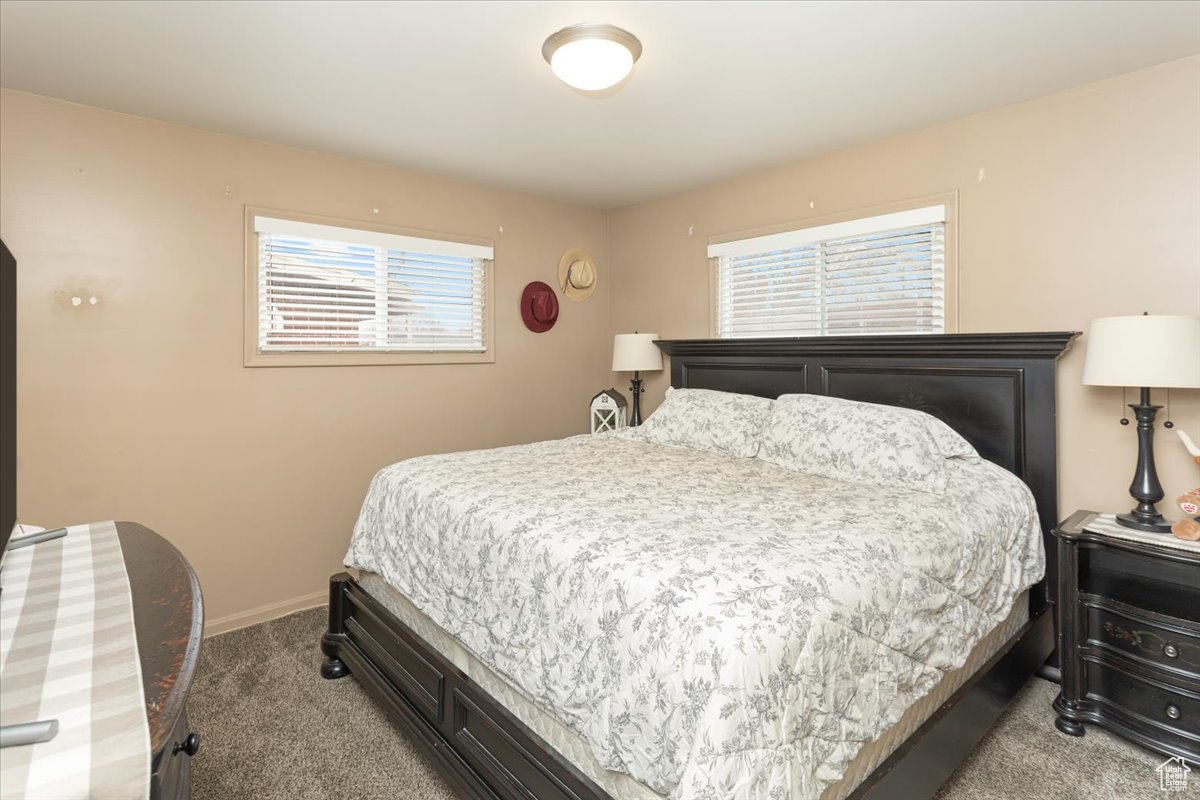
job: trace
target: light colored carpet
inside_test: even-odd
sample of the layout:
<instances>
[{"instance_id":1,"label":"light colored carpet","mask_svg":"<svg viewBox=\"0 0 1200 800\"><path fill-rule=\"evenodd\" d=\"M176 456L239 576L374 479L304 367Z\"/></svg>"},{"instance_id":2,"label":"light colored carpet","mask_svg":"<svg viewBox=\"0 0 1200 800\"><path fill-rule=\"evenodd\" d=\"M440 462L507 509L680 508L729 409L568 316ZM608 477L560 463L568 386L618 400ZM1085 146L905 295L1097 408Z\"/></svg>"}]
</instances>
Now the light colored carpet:
<instances>
[{"instance_id":1,"label":"light colored carpet","mask_svg":"<svg viewBox=\"0 0 1200 800\"><path fill-rule=\"evenodd\" d=\"M351 678L328 682L319 678L319 638L326 624L323 607L205 640L197 679L190 696L189 714L193 729L202 733L203 747L193 761L193 797L197 800L325 800L332 797L389 800L452 800L449 789ZM1154 768L1164 759L1093 728L1080 740L1056 732L1049 705L1057 687L1034 678L979 747L936 796L938 800L1132 800L1161 797Z\"/></svg>"}]
</instances>

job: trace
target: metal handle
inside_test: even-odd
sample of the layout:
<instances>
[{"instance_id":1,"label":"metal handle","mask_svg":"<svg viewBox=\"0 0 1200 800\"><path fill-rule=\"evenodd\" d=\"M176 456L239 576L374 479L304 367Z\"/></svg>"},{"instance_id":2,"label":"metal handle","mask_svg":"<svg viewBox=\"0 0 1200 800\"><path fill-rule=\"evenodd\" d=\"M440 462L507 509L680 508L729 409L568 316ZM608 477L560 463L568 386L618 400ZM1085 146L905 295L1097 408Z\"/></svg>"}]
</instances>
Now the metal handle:
<instances>
[{"instance_id":1,"label":"metal handle","mask_svg":"<svg viewBox=\"0 0 1200 800\"><path fill-rule=\"evenodd\" d=\"M1177 705L1173 704L1168 704L1165 709L1165 713L1168 718L1172 720L1178 720L1182 717L1181 711Z\"/></svg>"},{"instance_id":2,"label":"metal handle","mask_svg":"<svg viewBox=\"0 0 1200 800\"><path fill-rule=\"evenodd\" d=\"M64 537L68 534L67 528L57 528L53 529L11 538L7 546L7 550L15 550L48 541Z\"/></svg>"},{"instance_id":3,"label":"metal handle","mask_svg":"<svg viewBox=\"0 0 1200 800\"><path fill-rule=\"evenodd\" d=\"M57 735L59 724L58 719L51 719L17 724L0 726L0 748L29 745L51 741Z\"/></svg>"},{"instance_id":4,"label":"metal handle","mask_svg":"<svg viewBox=\"0 0 1200 800\"><path fill-rule=\"evenodd\" d=\"M1166 644L1163 648L1163 653L1166 657L1171 658L1176 658L1179 653L1178 649L1172 644Z\"/></svg>"},{"instance_id":5,"label":"metal handle","mask_svg":"<svg viewBox=\"0 0 1200 800\"><path fill-rule=\"evenodd\" d=\"M199 751L201 744L201 738L199 734L192 732L183 741L174 745L173 754L183 752L190 756L194 756Z\"/></svg>"}]
</instances>

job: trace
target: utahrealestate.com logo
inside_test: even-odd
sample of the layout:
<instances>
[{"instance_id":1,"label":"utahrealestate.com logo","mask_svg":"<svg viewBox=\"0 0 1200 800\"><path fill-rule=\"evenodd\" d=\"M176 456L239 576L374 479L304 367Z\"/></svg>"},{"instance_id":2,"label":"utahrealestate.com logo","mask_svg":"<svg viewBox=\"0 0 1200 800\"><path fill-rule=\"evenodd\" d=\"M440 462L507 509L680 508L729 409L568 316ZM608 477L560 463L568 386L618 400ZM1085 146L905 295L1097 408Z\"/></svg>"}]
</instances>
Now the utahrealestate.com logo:
<instances>
[{"instance_id":1,"label":"utahrealestate.com logo","mask_svg":"<svg viewBox=\"0 0 1200 800\"><path fill-rule=\"evenodd\" d=\"M1182 757L1172 757L1156 768L1159 777L1161 791L1182 792L1187 790L1189 773L1191 769Z\"/></svg>"}]
</instances>

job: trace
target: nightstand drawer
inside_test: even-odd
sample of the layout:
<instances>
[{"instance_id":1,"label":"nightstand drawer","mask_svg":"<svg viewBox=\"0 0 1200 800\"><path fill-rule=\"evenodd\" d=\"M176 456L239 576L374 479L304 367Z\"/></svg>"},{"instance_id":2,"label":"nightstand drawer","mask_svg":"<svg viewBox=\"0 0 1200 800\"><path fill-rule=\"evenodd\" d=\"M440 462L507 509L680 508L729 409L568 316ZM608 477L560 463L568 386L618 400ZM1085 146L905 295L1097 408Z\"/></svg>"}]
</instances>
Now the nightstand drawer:
<instances>
[{"instance_id":1,"label":"nightstand drawer","mask_svg":"<svg viewBox=\"0 0 1200 800\"><path fill-rule=\"evenodd\" d=\"M1083 600L1086 638L1089 642L1123 653L1136 659L1200 681L1200 637L1191 624L1184 621L1152 616L1117 603L1088 597Z\"/></svg>"},{"instance_id":2,"label":"nightstand drawer","mask_svg":"<svg viewBox=\"0 0 1200 800\"><path fill-rule=\"evenodd\" d=\"M1177 737L1180 744L1194 750L1200 745L1200 694L1159 684L1133 675L1108 665L1092 662L1087 664L1087 697L1112 706L1128 715L1136 716Z\"/></svg>"}]
</instances>

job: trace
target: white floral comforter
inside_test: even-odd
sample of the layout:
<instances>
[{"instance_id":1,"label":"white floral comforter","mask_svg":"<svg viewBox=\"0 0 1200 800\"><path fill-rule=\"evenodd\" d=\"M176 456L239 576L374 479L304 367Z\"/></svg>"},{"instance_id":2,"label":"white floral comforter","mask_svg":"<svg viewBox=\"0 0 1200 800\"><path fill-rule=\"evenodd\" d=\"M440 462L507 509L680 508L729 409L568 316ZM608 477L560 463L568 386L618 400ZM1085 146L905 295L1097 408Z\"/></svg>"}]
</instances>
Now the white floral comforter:
<instances>
[{"instance_id":1,"label":"white floral comforter","mask_svg":"<svg viewBox=\"0 0 1200 800\"><path fill-rule=\"evenodd\" d=\"M729 798L816 798L837 779L863 744L875 738L950 670L961 665L974 644L1005 617L1015 596L1042 577L1044 560L1033 497L1016 477L985 461L953 459L946 495L866 487L797 473L762 461L642 441L636 432L410 459L381 470L369 488L346 559L347 566L376 572L495 670L587 740L601 763L678 800Z\"/></svg>"}]
</instances>

